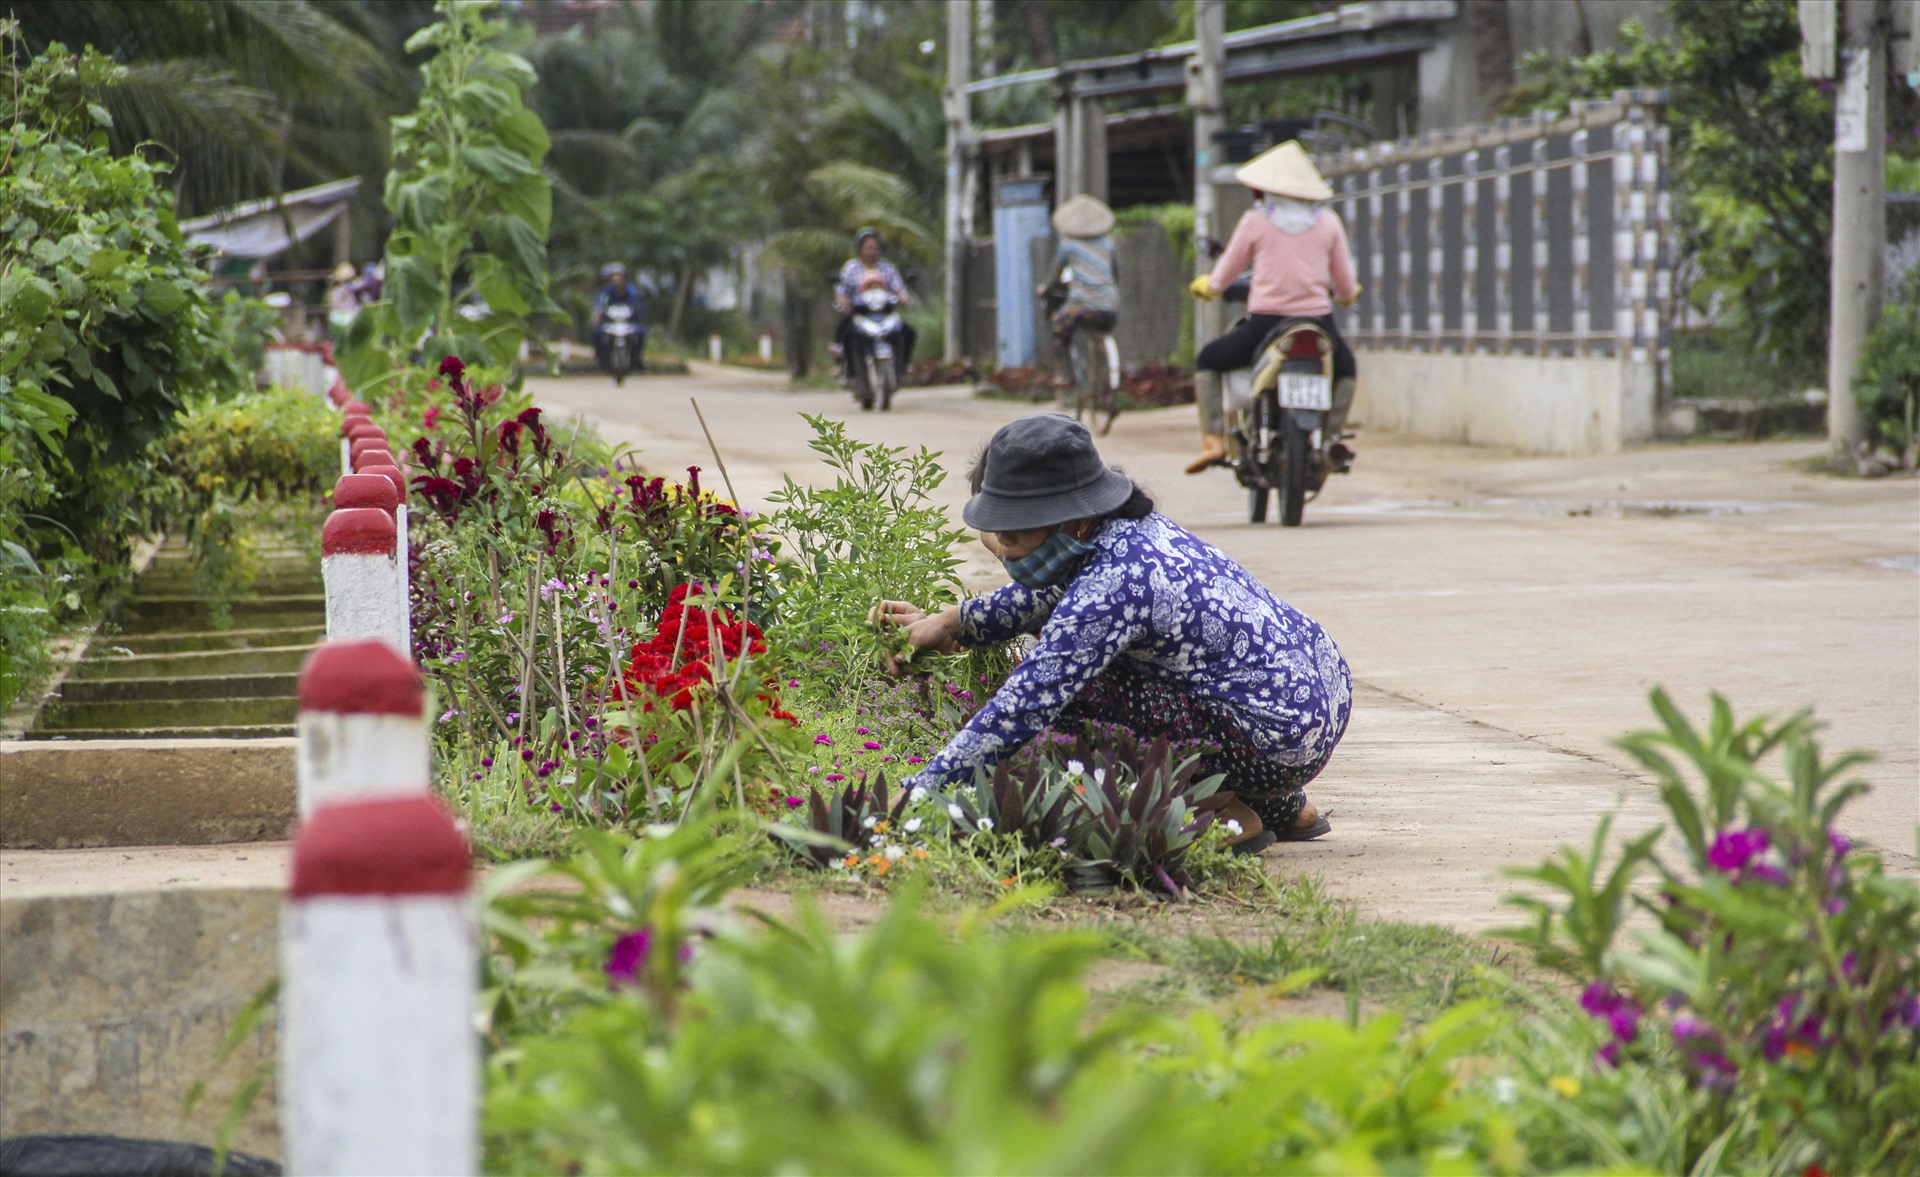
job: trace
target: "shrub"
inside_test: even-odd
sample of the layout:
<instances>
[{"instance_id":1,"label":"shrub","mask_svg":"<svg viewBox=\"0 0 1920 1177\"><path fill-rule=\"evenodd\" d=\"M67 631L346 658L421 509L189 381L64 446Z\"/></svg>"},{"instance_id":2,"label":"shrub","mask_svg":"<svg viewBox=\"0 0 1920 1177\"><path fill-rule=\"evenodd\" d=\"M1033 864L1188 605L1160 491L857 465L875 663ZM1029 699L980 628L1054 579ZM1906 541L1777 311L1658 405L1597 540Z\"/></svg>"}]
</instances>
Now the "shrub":
<instances>
[{"instance_id":1,"label":"shrub","mask_svg":"<svg viewBox=\"0 0 1920 1177\"><path fill-rule=\"evenodd\" d=\"M1461 1007L1412 1032L1393 1014L1352 1026L1308 1018L1239 1031L1205 1012L1176 1019L1094 1005L1081 977L1102 946L1093 935L1006 932L975 916L954 927L920 913L917 888L899 895L876 923L854 934L837 934L806 904L793 923L729 916L719 902L715 864L725 858L712 831L691 829L626 844L600 835L551 890L529 893L524 873L491 888L505 1022L496 1015L483 1125L492 1170L555 1172L994 1172L1515 1171L1522 1160L1504 1116L1487 1096L1460 1085L1461 1065L1500 1025L1486 1006ZM617 874L626 884L610 888L593 880Z\"/></svg>"},{"instance_id":2,"label":"shrub","mask_svg":"<svg viewBox=\"0 0 1920 1177\"><path fill-rule=\"evenodd\" d=\"M1541 1134L1588 1133L1592 1117L1645 1116L1631 1132L1612 1133L1591 1155L1602 1161L1687 1170L1710 1163L1731 1171L1897 1172L1920 1167L1920 1131L1910 1111L1920 1104L1920 883L1887 875L1877 854L1855 847L1836 827L1837 817L1865 785L1841 779L1865 758L1857 753L1823 761L1808 716L1736 722L1725 700L1715 695L1709 728L1697 731L1659 690L1652 697L1663 729L1629 736L1621 744L1660 778L1661 797L1680 836L1677 862L1666 857L1650 834L1628 844L1609 873L1598 867L1607 842L1604 822L1588 855L1566 849L1557 860L1515 874L1546 886L1556 899L1521 898L1537 922L1519 935L1549 964L1585 985L1580 1004L1591 1018L1596 1080L1587 1096L1543 1103ZM1622 943L1627 898L1653 922ZM1787 778L1775 780L1758 767L1768 755L1778 755ZM1657 884L1653 898L1632 891L1632 882L1651 871ZM1666 1092L1670 1104L1645 1107L1633 1090Z\"/></svg>"},{"instance_id":3,"label":"shrub","mask_svg":"<svg viewBox=\"0 0 1920 1177\"><path fill-rule=\"evenodd\" d=\"M1875 444L1891 449L1905 470L1920 468L1920 271L1914 272L1884 311L1882 320L1866 338L1853 388Z\"/></svg>"}]
</instances>

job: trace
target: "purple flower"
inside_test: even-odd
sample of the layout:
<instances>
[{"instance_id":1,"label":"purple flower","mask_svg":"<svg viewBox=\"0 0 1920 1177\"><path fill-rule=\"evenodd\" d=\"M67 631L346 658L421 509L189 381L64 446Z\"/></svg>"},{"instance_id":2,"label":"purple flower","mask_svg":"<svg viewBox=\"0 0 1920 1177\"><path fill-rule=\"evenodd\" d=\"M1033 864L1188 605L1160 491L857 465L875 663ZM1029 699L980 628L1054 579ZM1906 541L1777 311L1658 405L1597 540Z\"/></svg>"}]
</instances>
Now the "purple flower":
<instances>
[{"instance_id":1,"label":"purple flower","mask_svg":"<svg viewBox=\"0 0 1920 1177\"><path fill-rule=\"evenodd\" d=\"M1753 878L1775 886L1786 887L1789 883L1789 877L1783 870L1770 864L1760 863L1752 866L1746 873L1746 877Z\"/></svg>"},{"instance_id":2,"label":"purple flower","mask_svg":"<svg viewBox=\"0 0 1920 1177\"><path fill-rule=\"evenodd\" d=\"M1749 863L1768 849L1770 842L1765 829L1754 827L1743 831L1724 831L1716 837L1707 854L1710 866L1727 873L1736 873L1747 867Z\"/></svg>"},{"instance_id":3,"label":"purple flower","mask_svg":"<svg viewBox=\"0 0 1920 1177\"><path fill-rule=\"evenodd\" d=\"M1596 1067L1606 1069L1618 1069L1621 1050L1621 1045L1617 1040L1608 1043L1595 1052L1594 1059Z\"/></svg>"},{"instance_id":4,"label":"purple flower","mask_svg":"<svg viewBox=\"0 0 1920 1177\"><path fill-rule=\"evenodd\" d=\"M622 936L613 944L604 967L612 987L617 989L638 984L650 949L651 931L649 927L643 927Z\"/></svg>"},{"instance_id":5,"label":"purple flower","mask_svg":"<svg viewBox=\"0 0 1920 1177\"><path fill-rule=\"evenodd\" d=\"M523 761L530 762L535 758L534 752L530 749L523 749L520 754Z\"/></svg>"},{"instance_id":6,"label":"purple flower","mask_svg":"<svg viewBox=\"0 0 1920 1177\"><path fill-rule=\"evenodd\" d=\"M863 727L855 728L855 734L864 735L870 734L870 729Z\"/></svg>"},{"instance_id":7,"label":"purple flower","mask_svg":"<svg viewBox=\"0 0 1920 1177\"><path fill-rule=\"evenodd\" d=\"M481 761L482 768L490 768L494 766L494 761L492 757L484 757Z\"/></svg>"},{"instance_id":8,"label":"purple flower","mask_svg":"<svg viewBox=\"0 0 1920 1177\"><path fill-rule=\"evenodd\" d=\"M876 751L881 749L881 743L871 740L863 741L863 749L869 751Z\"/></svg>"},{"instance_id":9,"label":"purple flower","mask_svg":"<svg viewBox=\"0 0 1920 1177\"><path fill-rule=\"evenodd\" d=\"M1843 858L1851 851L1851 842L1846 836L1836 831L1828 831L1828 838L1829 844L1836 858Z\"/></svg>"},{"instance_id":10,"label":"purple flower","mask_svg":"<svg viewBox=\"0 0 1920 1177\"><path fill-rule=\"evenodd\" d=\"M844 774L835 773L825 775L824 779L829 782L839 782L846 779Z\"/></svg>"},{"instance_id":11,"label":"purple flower","mask_svg":"<svg viewBox=\"0 0 1920 1177\"><path fill-rule=\"evenodd\" d=\"M788 796L783 799L785 804L789 809L797 808L804 804L803 799L797 796Z\"/></svg>"},{"instance_id":12,"label":"purple flower","mask_svg":"<svg viewBox=\"0 0 1920 1177\"><path fill-rule=\"evenodd\" d=\"M831 746L834 742L831 736L825 733L821 733L814 736L813 743L820 746Z\"/></svg>"}]
</instances>

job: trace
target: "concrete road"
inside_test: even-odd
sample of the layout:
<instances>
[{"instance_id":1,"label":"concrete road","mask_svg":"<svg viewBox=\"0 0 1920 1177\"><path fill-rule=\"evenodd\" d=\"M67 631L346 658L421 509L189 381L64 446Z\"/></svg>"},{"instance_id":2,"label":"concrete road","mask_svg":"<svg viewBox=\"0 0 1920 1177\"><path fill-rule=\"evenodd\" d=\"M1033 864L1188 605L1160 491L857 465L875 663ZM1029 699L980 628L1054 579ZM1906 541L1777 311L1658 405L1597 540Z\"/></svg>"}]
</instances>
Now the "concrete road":
<instances>
[{"instance_id":1,"label":"concrete road","mask_svg":"<svg viewBox=\"0 0 1920 1177\"><path fill-rule=\"evenodd\" d=\"M1617 809L1622 830L1640 829L1660 818L1651 787L1611 739L1652 721L1645 694L1662 684L1691 715L1705 717L1709 690L1725 692L1741 715L1813 706L1828 725L1828 748L1871 748L1881 759L1864 772L1875 789L1848 814L1847 831L1883 849L1897 869L1912 873L1920 797L1920 481L1843 481L1804 472L1817 443L1660 446L1604 458L1536 458L1361 432L1356 473L1333 481L1298 530L1246 523L1244 494L1223 470L1188 478L1178 471L1197 441L1191 408L1124 415L1100 449L1154 492L1168 514L1228 552L1328 628L1351 662L1359 689L1355 716L1342 749L1309 794L1332 815L1336 833L1318 843L1270 852L1280 869L1311 869L1376 914L1475 929L1509 922L1499 868L1536 861L1562 843L1585 843L1598 816ZM791 391L782 377L696 365L693 376L632 379L623 389L591 377L533 382L539 403L593 420L609 440L634 445L647 468L666 474L716 466L691 405L697 397L740 498L759 506L786 474L806 483L823 478L800 413L840 416L860 438L944 450L951 476L937 497L957 509L966 461L998 425L1029 407L974 398L964 389L908 390L890 414L860 414L845 393ZM967 576L977 587L999 583L994 563L969 544Z\"/></svg>"}]
</instances>

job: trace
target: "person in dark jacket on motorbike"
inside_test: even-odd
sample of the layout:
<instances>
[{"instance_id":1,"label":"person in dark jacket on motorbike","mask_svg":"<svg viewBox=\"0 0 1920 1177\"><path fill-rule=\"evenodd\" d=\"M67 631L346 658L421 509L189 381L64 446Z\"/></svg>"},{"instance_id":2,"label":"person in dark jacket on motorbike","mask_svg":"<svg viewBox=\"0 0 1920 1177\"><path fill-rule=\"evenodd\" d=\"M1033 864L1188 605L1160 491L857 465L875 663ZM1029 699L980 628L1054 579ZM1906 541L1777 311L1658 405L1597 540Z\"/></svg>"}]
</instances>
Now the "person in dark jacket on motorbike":
<instances>
[{"instance_id":1,"label":"person in dark jacket on motorbike","mask_svg":"<svg viewBox=\"0 0 1920 1177\"><path fill-rule=\"evenodd\" d=\"M903 309L911 303L911 296L899 271L882 257L883 243L877 230L862 227L856 235L857 256L843 265L834 292L834 303L841 317L833 338L833 343L845 370L852 327L853 299L872 282L877 281L898 298ZM911 362L917 332L911 325L901 321L901 339L898 349L900 369L903 373Z\"/></svg>"},{"instance_id":2,"label":"person in dark jacket on motorbike","mask_svg":"<svg viewBox=\"0 0 1920 1177\"><path fill-rule=\"evenodd\" d=\"M596 294L590 321L597 366L606 369L608 362L605 328L605 314L610 305L623 305L629 308L634 324L644 324L646 308L645 298L640 289L628 280L625 267L618 262L605 265L601 271L602 286ZM643 354L646 334L642 331L634 336L634 367L636 371L644 370Z\"/></svg>"}]
</instances>

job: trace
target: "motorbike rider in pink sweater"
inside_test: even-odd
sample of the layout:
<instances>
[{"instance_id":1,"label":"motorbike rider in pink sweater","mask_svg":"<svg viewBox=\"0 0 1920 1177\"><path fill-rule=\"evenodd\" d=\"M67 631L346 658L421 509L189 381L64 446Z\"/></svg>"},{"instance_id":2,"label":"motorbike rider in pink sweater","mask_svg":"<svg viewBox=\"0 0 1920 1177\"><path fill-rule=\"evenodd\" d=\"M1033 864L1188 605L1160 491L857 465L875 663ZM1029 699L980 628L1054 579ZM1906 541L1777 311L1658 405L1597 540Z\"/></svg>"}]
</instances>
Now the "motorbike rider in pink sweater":
<instances>
[{"instance_id":1,"label":"motorbike rider in pink sweater","mask_svg":"<svg viewBox=\"0 0 1920 1177\"><path fill-rule=\"evenodd\" d=\"M1352 402L1356 372L1355 357L1340 335L1333 317L1333 304L1351 305L1360 290L1344 226L1337 214L1323 205L1334 193L1296 141L1289 141L1250 161L1234 177L1259 195L1253 207L1243 215L1211 273L1197 277L1190 286L1196 298L1212 299L1231 285L1251 266L1249 314L1223 335L1203 346L1196 357L1203 449L1185 471L1195 475L1226 459L1221 373L1249 367L1266 335L1285 318L1310 317L1326 328L1334 346L1332 407L1325 426L1330 436L1338 435Z\"/></svg>"}]
</instances>

